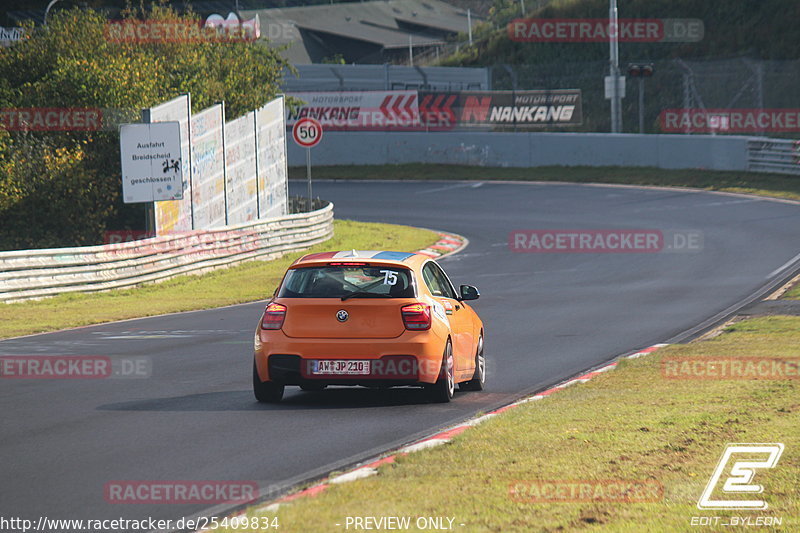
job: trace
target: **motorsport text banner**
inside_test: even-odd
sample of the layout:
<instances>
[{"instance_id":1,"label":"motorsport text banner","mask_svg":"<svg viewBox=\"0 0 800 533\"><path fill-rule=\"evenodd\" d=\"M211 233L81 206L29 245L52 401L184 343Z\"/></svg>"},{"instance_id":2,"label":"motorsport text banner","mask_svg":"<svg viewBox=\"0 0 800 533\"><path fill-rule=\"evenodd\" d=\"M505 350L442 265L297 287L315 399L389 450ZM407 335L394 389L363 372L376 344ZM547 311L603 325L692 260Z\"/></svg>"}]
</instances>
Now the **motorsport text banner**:
<instances>
[{"instance_id":1,"label":"motorsport text banner","mask_svg":"<svg viewBox=\"0 0 800 533\"><path fill-rule=\"evenodd\" d=\"M481 128L485 130L514 128L531 129L553 126L576 126L582 124L582 99L580 89L561 89L555 90L507 91L370 91L348 92L301 92L288 94L305 104L287 111L287 127L292 127L297 120L307 117L318 119L326 131L445 131L459 129Z\"/></svg>"}]
</instances>

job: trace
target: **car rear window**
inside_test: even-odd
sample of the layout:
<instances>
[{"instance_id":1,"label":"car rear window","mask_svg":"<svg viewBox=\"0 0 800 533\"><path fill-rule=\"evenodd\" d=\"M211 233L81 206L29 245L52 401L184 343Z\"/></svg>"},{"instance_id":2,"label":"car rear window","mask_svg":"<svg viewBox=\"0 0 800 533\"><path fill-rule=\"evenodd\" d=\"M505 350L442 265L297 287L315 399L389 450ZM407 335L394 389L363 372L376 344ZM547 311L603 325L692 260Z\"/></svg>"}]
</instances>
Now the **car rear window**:
<instances>
[{"instance_id":1,"label":"car rear window","mask_svg":"<svg viewBox=\"0 0 800 533\"><path fill-rule=\"evenodd\" d=\"M327 266L304 267L289 269L277 297L286 298L340 298L344 297L359 298L409 298L415 296L412 274L409 269L383 266Z\"/></svg>"}]
</instances>

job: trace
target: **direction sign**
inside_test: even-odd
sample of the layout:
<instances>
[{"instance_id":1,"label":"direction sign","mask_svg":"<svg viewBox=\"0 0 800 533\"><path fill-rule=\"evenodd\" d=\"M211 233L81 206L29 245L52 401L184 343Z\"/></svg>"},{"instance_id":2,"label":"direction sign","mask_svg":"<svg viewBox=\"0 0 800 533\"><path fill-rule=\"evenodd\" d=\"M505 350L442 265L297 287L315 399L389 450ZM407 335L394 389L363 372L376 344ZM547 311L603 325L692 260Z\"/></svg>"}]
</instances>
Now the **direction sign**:
<instances>
[{"instance_id":1,"label":"direction sign","mask_svg":"<svg viewBox=\"0 0 800 533\"><path fill-rule=\"evenodd\" d=\"M318 120L306 117L301 119L296 122L292 129L292 135L295 142L301 147L310 148L316 146L321 140L323 132L322 126Z\"/></svg>"},{"instance_id":2,"label":"direction sign","mask_svg":"<svg viewBox=\"0 0 800 533\"><path fill-rule=\"evenodd\" d=\"M182 199L183 193L180 126L178 122L163 122L148 124L124 124L120 126L120 146L123 188L123 202L134 203Z\"/></svg>"}]
</instances>

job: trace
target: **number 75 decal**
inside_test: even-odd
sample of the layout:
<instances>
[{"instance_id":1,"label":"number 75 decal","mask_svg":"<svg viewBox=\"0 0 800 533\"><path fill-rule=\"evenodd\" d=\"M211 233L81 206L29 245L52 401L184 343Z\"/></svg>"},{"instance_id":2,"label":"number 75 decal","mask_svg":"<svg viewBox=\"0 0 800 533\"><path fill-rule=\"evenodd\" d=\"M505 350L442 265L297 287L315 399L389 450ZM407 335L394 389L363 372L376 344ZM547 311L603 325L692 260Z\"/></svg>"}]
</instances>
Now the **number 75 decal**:
<instances>
[{"instance_id":1,"label":"number 75 decal","mask_svg":"<svg viewBox=\"0 0 800 533\"><path fill-rule=\"evenodd\" d=\"M393 271L389 270L381 270L380 273L384 275L384 279L383 284L393 286L397 284L397 273Z\"/></svg>"}]
</instances>

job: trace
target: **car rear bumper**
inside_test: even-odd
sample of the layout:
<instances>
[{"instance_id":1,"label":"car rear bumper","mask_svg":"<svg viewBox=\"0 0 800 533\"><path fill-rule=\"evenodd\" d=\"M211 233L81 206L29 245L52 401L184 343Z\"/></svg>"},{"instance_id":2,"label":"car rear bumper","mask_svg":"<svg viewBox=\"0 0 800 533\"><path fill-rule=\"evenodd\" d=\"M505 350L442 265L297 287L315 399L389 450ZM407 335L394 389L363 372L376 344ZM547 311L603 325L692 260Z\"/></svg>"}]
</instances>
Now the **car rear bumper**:
<instances>
[{"instance_id":1,"label":"car rear bumper","mask_svg":"<svg viewBox=\"0 0 800 533\"><path fill-rule=\"evenodd\" d=\"M387 356L380 359L370 360L370 373L365 375L314 374L312 369L314 360L302 358L296 355L274 354L268 357L268 367L270 380L287 385L319 384L342 385L358 385L374 387L410 385L419 384L419 370L416 358L412 356Z\"/></svg>"},{"instance_id":2,"label":"car rear bumper","mask_svg":"<svg viewBox=\"0 0 800 533\"><path fill-rule=\"evenodd\" d=\"M292 339L278 332L260 330L257 334L255 361L261 381L275 381L290 385L299 385L310 382L327 384L381 386L389 386L434 383L438 378L446 339L440 339L433 331L417 332L407 332L395 339ZM319 360L370 360L370 375L317 375L313 373L313 362Z\"/></svg>"}]
</instances>

